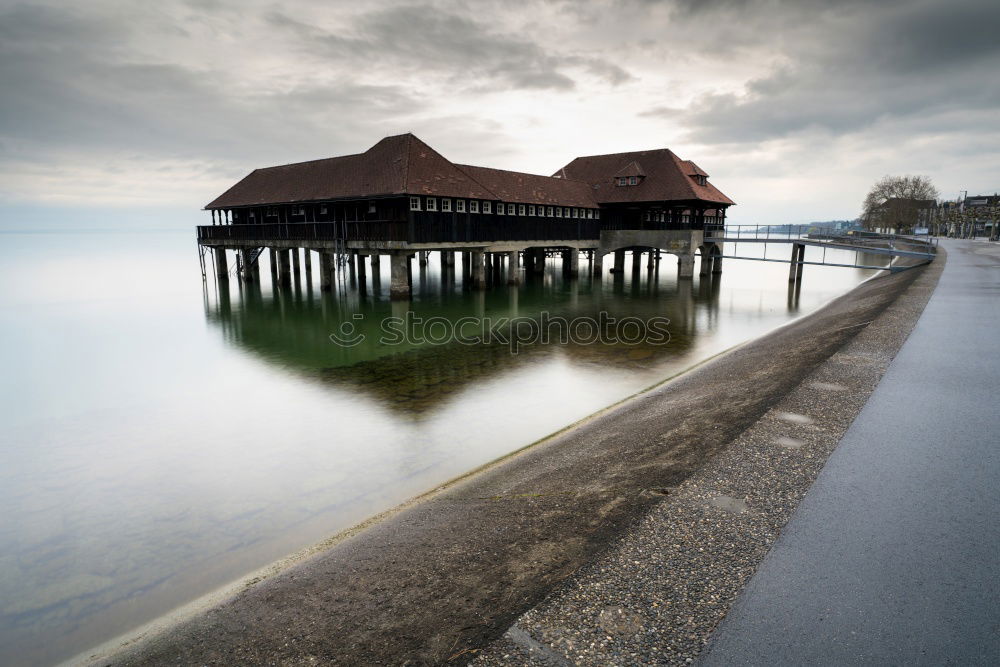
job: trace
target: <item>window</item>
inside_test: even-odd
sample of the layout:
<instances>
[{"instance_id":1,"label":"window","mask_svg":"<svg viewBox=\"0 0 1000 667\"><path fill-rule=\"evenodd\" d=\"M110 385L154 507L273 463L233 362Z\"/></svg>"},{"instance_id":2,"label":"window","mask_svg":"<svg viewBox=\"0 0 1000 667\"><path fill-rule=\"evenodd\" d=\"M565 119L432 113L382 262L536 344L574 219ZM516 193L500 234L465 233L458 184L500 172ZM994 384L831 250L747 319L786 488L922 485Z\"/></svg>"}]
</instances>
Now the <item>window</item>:
<instances>
[{"instance_id":1,"label":"window","mask_svg":"<svg viewBox=\"0 0 1000 667\"><path fill-rule=\"evenodd\" d=\"M478 213L479 211L479 202L475 200L473 200L469 202L469 211L472 213Z\"/></svg>"},{"instance_id":2,"label":"window","mask_svg":"<svg viewBox=\"0 0 1000 667\"><path fill-rule=\"evenodd\" d=\"M375 203L374 202L370 202L369 204L368 211L369 214L374 214L377 212L377 208Z\"/></svg>"},{"instance_id":3,"label":"window","mask_svg":"<svg viewBox=\"0 0 1000 667\"><path fill-rule=\"evenodd\" d=\"M324 215L327 214L327 210L328 210L326 206L322 206L320 210L320 213ZM419 210L419 198L415 198L417 199L418 207Z\"/></svg>"},{"instance_id":4,"label":"window","mask_svg":"<svg viewBox=\"0 0 1000 667\"><path fill-rule=\"evenodd\" d=\"M456 200L455 204L456 206L456 212L461 213L465 213L465 204L466 204L465 200Z\"/></svg>"},{"instance_id":5,"label":"window","mask_svg":"<svg viewBox=\"0 0 1000 667\"><path fill-rule=\"evenodd\" d=\"M412 196L409 198L410 204L410 211L417 211L421 210L421 204L419 196ZM325 207L321 212L326 213Z\"/></svg>"},{"instance_id":6,"label":"window","mask_svg":"<svg viewBox=\"0 0 1000 667\"><path fill-rule=\"evenodd\" d=\"M491 202L485 200L482 204L482 212L485 214L490 214L492 206Z\"/></svg>"},{"instance_id":7,"label":"window","mask_svg":"<svg viewBox=\"0 0 1000 667\"><path fill-rule=\"evenodd\" d=\"M441 212L451 212L451 203L452 203L450 199L441 199Z\"/></svg>"},{"instance_id":8,"label":"window","mask_svg":"<svg viewBox=\"0 0 1000 667\"><path fill-rule=\"evenodd\" d=\"M627 180L625 177L621 177L617 179L617 185L619 186L623 186L627 185Z\"/></svg>"},{"instance_id":9,"label":"window","mask_svg":"<svg viewBox=\"0 0 1000 667\"><path fill-rule=\"evenodd\" d=\"M556 207L555 210L555 217L562 217L562 208L560 207Z\"/></svg>"},{"instance_id":10,"label":"window","mask_svg":"<svg viewBox=\"0 0 1000 667\"><path fill-rule=\"evenodd\" d=\"M437 199L429 196L426 200L426 211L437 211Z\"/></svg>"},{"instance_id":11,"label":"window","mask_svg":"<svg viewBox=\"0 0 1000 667\"><path fill-rule=\"evenodd\" d=\"M305 211L304 207L300 207L297 211L297 214L300 215L305 215Z\"/></svg>"},{"instance_id":12,"label":"window","mask_svg":"<svg viewBox=\"0 0 1000 667\"><path fill-rule=\"evenodd\" d=\"M632 175L629 179L628 184L633 186L638 184L637 183L637 177Z\"/></svg>"},{"instance_id":13,"label":"window","mask_svg":"<svg viewBox=\"0 0 1000 667\"><path fill-rule=\"evenodd\" d=\"M526 214L526 205L522 204L521 204L519 205L518 206L518 215L523 216L527 215Z\"/></svg>"},{"instance_id":14,"label":"window","mask_svg":"<svg viewBox=\"0 0 1000 667\"><path fill-rule=\"evenodd\" d=\"M535 206L533 205L528 205L528 215L531 216L535 216Z\"/></svg>"},{"instance_id":15,"label":"window","mask_svg":"<svg viewBox=\"0 0 1000 667\"><path fill-rule=\"evenodd\" d=\"M573 218L577 218L579 217L578 213L578 209L575 208L571 210L571 214Z\"/></svg>"},{"instance_id":16,"label":"window","mask_svg":"<svg viewBox=\"0 0 1000 667\"><path fill-rule=\"evenodd\" d=\"M593 219L593 210L591 209L587 209L586 211L586 215L587 219Z\"/></svg>"},{"instance_id":17,"label":"window","mask_svg":"<svg viewBox=\"0 0 1000 667\"><path fill-rule=\"evenodd\" d=\"M507 204L507 214L510 215L515 215L515 205L513 204Z\"/></svg>"},{"instance_id":18,"label":"window","mask_svg":"<svg viewBox=\"0 0 1000 667\"><path fill-rule=\"evenodd\" d=\"M564 206L563 211L563 217L569 218L570 216L570 212L569 208L565 208Z\"/></svg>"},{"instance_id":19,"label":"window","mask_svg":"<svg viewBox=\"0 0 1000 667\"><path fill-rule=\"evenodd\" d=\"M598 209L599 210L594 210L594 219L599 219L600 217L600 210Z\"/></svg>"},{"instance_id":20,"label":"window","mask_svg":"<svg viewBox=\"0 0 1000 667\"><path fill-rule=\"evenodd\" d=\"M644 214L644 221L648 221L647 222L651 220L651 215L649 211L645 211Z\"/></svg>"},{"instance_id":21,"label":"window","mask_svg":"<svg viewBox=\"0 0 1000 667\"><path fill-rule=\"evenodd\" d=\"M548 208L547 206L547 216L549 217L553 217L554 215L554 211L553 207L549 206Z\"/></svg>"}]
</instances>

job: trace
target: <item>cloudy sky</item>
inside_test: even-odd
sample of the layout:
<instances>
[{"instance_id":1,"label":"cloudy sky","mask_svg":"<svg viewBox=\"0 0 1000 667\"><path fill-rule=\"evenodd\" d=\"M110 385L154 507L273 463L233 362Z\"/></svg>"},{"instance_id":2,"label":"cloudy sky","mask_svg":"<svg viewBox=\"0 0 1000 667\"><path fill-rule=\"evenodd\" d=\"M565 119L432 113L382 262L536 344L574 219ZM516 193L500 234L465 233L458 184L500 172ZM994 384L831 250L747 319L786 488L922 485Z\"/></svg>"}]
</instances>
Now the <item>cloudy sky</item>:
<instances>
[{"instance_id":1,"label":"cloudy sky","mask_svg":"<svg viewBox=\"0 0 1000 667\"><path fill-rule=\"evenodd\" d=\"M142 218L176 226L202 222L200 207L254 167L363 151L384 136L412 131L454 161L550 174L577 155L666 147L704 167L715 184L739 203L730 216L737 222L791 222L855 217L868 186L884 173L916 173L930 175L945 197L1000 190L1000 3L995 0L779 1L775 0L457 1L282 2L249 0L0 2L0 222Z\"/></svg>"}]
</instances>

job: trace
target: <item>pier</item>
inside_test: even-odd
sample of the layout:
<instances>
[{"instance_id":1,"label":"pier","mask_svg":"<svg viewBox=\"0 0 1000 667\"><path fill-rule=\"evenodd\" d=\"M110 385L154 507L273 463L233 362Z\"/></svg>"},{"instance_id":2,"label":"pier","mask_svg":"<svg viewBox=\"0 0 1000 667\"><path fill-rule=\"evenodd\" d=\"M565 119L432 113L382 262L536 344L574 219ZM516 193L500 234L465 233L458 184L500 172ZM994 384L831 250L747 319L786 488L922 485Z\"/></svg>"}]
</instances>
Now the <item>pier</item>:
<instances>
[{"instance_id":1,"label":"pier","mask_svg":"<svg viewBox=\"0 0 1000 667\"><path fill-rule=\"evenodd\" d=\"M455 269L457 253L472 289L485 289L489 272L504 274L507 284L519 284L525 275L537 273L544 257L559 254L567 277L578 277L581 253L589 259L591 272L604 273L603 256L614 253L614 272L621 268L625 251L647 252L654 263L665 253L676 255L679 279L693 279L696 252L703 256L703 270L721 272L721 249L705 235L723 228L727 208L735 203L707 181L707 174L690 161L681 160L668 149L576 158L551 177L452 163L411 134L385 138L362 154L256 170L208 205L213 224L197 227L203 269L209 252L216 276L226 281L233 274L246 283L259 279L258 259L267 251L274 280L280 286L317 264L322 289L330 290L338 274L347 273L363 291L384 256L390 265L390 297L403 300L411 297L411 261L426 262L427 252L440 252L443 270Z\"/></svg>"}]
</instances>

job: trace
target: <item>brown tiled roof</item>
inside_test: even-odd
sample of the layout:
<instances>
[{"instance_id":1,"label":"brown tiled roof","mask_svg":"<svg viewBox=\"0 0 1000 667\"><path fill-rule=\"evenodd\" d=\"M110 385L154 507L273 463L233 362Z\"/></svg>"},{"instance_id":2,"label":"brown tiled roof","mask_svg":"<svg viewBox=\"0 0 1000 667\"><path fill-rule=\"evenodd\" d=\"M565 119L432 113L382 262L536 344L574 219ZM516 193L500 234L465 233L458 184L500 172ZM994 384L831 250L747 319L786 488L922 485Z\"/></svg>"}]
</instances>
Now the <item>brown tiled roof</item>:
<instances>
[{"instance_id":1,"label":"brown tiled roof","mask_svg":"<svg viewBox=\"0 0 1000 667\"><path fill-rule=\"evenodd\" d=\"M208 205L206 209L392 195L419 194L469 198L497 199L493 194L411 133L383 139L363 153L259 169L252 172Z\"/></svg>"},{"instance_id":2,"label":"brown tiled roof","mask_svg":"<svg viewBox=\"0 0 1000 667\"><path fill-rule=\"evenodd\" d=\"M642 202L650 201L695 200L730 205L735 203L711 184L700 186L689 173L693 164L680 159L668 149L655 150L583 157L578 157L557 172L567 178L585 182L594 187L594 198L601 203ZM613 181L616 174L633 162L641 164L646 176L636 186L616 186Z\"/></svg>"},{"instance_id":3,"label":"brown tiled roof","mask_svg":"<svg viewBox=\"0 0 1000 667\"><path fill-rule=\"evenodd\" d=\"M689 175L696 175L703 176L707 178L709 176L707 172L704 171L696 165L693 161L688 160L682 162L686 167L686 173Z\"/></svg>"},{"instance_id":4,"label":"brown tiled roof","mask_svg":"<svg viewBox=\"0 0 1000 667\"><path fill-rule=\"evenodd\" d=\"M700 186L691 175L707 175L692 162L682 161L667 149L577 158L552 177L483 167L453 164L411 133L384 138L363 153L259 169L253 171L208 205L207 210L263 205L412 194L592 208L599 203L642 201L693 200L729 204L734 203L712 185ZM614 176L645 176L637 186L614 186Z\"/></svg>"},{"instance_id":5,"label":"brown tiled roof","mask_svg":"<svg viewBox=\"0 0 1000 667\"><path fill-rule=\"evenodd\" d=\"M458 167L496 195L496 199L507 202L534 204L542 204L593 208L597 206L591 186L583 182L554 177L459 164Z\"/></svg>"},{"instance_id":6,"label":"brown tiled roof","mask_svg":"<svg viewBox=\"0 0 1000 667\"><path fill-rule=\"evenodd\" d=\"M631 161L626 165L614 174L614 177L644 176L645 173L637 161Z\"/></svg>"}]
</instances>

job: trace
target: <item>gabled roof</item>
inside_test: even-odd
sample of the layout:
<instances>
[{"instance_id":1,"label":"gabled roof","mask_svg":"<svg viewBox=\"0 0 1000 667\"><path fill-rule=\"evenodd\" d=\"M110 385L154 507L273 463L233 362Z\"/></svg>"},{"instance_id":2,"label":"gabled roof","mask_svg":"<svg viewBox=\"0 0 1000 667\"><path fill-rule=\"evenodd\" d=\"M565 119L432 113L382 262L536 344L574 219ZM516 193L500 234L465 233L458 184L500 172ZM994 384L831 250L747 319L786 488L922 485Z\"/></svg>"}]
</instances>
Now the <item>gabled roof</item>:
<instances>
[{"instance_id":1,"label":"gabled roof","mask_svg":"<svg viewBox=\"0 0 1000 667\"><path fill-rule=\"evenodd\" d=\"M392 195L422 194L452 197L496 199L494 194L412 134L403 134L383 139L363 153L259 169L255 170L204 208L208 209Z\"/></svg>"},{"instance_id":2,"label":"gabled roof","mask_svg":"<svg viewBox=\"0 0 1000 667\"><path fill-rule=\"evenodd\" d=\"M687 160L682 162L686 167L686 171L687 175L696 176L703 176L707 178L709 176L707 172L704 171L700 168L693 161Z\"/></svg>"},{"instance_id":3,"label":"gabled roof","mask_svg":"<svg viewBox=\"0 0 1000 667\"><path fill-rule=\"evenodd\" d=\"M681 200L698 200L713 203L730 205L735 203L711 184L700 186L692 176L692 169L698 169L697 175L705 175L695 164L680 159L668 148L645 151L582 157L578 157L557 172L566 178L586 182L594 188L594 198L601 203L612 203ZM646 177L634 186L616 186L613 179L620 171L625 169L633 162L642 165Z\"/></svg>"},{"instance_id":4,"label":"gabled roof","mask_svg":"<svg viewBox=\"0 0 1000 667\"><path fill-rule=\"evenodd\" d=\"M587 183L560 178L498 169L459 164L458 167L495 194L497 199L507 202L534 204L544 204L577 207L596 207L592 189Z\"/></svg>"}]
</instances>

